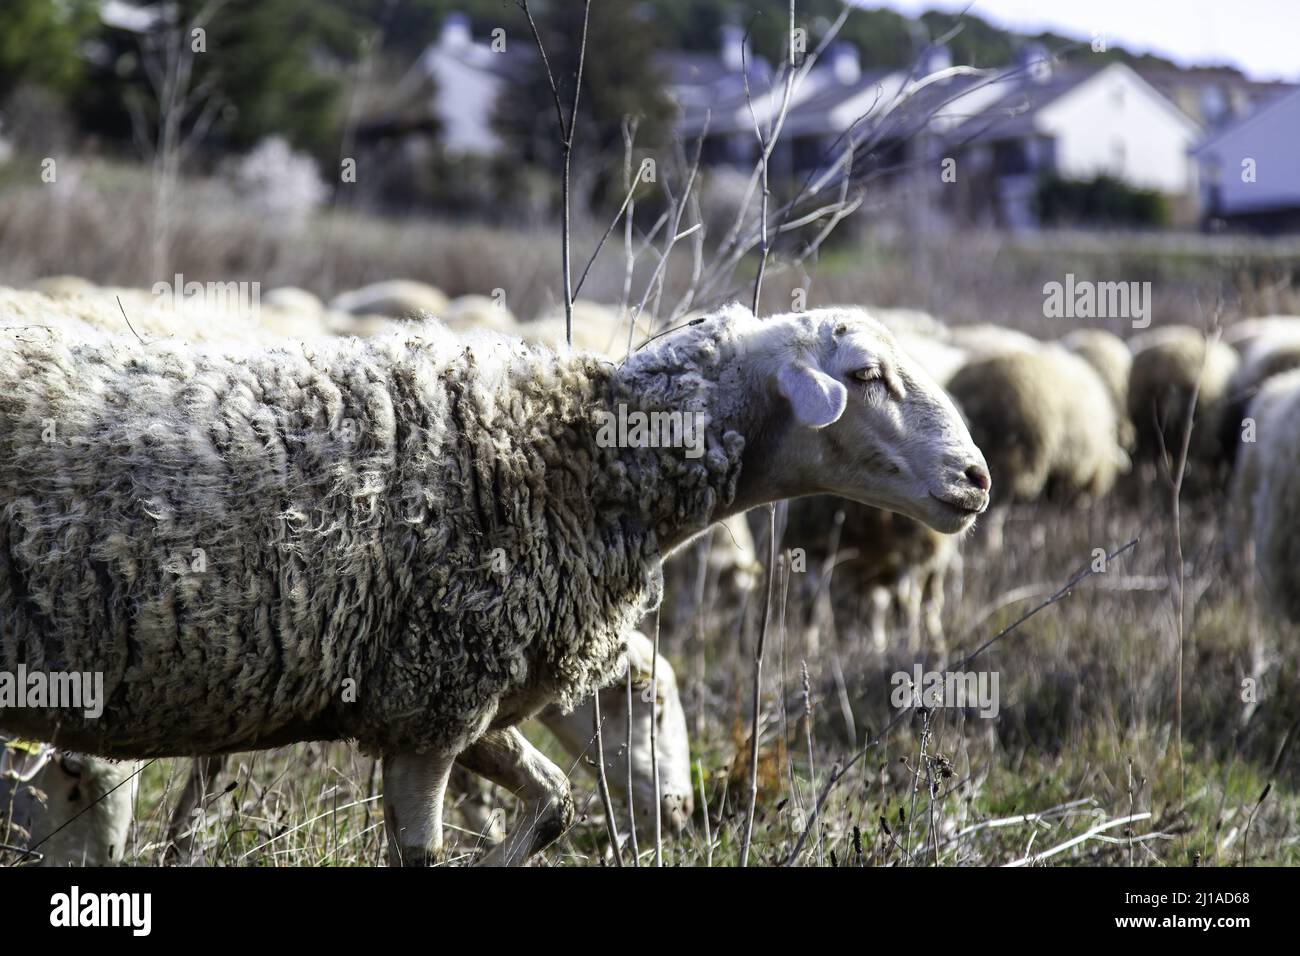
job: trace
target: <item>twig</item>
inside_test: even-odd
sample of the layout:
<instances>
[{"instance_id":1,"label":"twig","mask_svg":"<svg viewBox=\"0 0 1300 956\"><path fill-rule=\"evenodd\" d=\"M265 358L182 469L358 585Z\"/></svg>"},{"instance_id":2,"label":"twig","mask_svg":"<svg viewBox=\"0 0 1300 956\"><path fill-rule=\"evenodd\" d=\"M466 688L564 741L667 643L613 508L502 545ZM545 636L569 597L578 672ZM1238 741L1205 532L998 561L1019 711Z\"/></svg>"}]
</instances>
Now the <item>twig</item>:
<instances>
[{"instance_id":1,"label":"twig","mask_svg":"<svg viewBox=\"0 0 1300 956\"><path fill-rule=\"evenodd\" d=\"M576 130L576 121L585 59L591 0L585 0L583 22L572 104L567 125L565 119L558 88L543 42L529 7L528 0L516 0L529 23L551 90L558 121L563 163L561 185L562 207L562 224L561 249L565 310L566 344L572 348L573 303L574 299L570 261L571 221L570 213L571 199L571 161Z\"/></svg>"},{"instance_id":2,"label":"twig","mask_svg":"<svg viewBox=\"0 0 1300 956\"><path fill-rule=\"evenodd\" d=\"M751 723L749 797L739 866L747 867L751 843L758 788L759 723L761 710L761 687L764 646L771 615L771 607L776 578L777 550L775 507L774 503L768 505L769 519L769 559L767 563L767 582L765 604L754 659L753 696ZM804 834L808 831L805 825Z\"/></svg>"},{"instance_id":3,"label":"twig","mask_svg":"<svg viewBox=\"0 0 1300 956\"><path fill-rule=\"evenodd\" d=\"M660 611L656 608L651 671L651 707L650 742L652 777L655 803L654 811L655 829L655 867L662 867L663 848L662 843L662 799L657 748L657 719L658 715L657 666L659 655L660 623Z\"/></svg>"},{"instance_id":4,"label":"twig","mask_svg":"<svg viewBox=\"0 0 1300 956\"><path fill-rule=\"evenodd\" d=\"M594 738L596 743L598 787L604 811L607 828L616 865L622 868L623 862L614 810L609 789L606 771L600 701L600 691L598 690L593 696L593 710Z\"/></svg>"},{"instance_id":5,"label":"twig","mask_svg":"<svg viewBox=\"0 0 1300 956\"><path fill-rule=\"evenodd\" d=\"M634 868L639 866L639 850L637 838L634 800L633 789L634 791L633 769L631 756L632 750L633 697L632 690L633 680L632 669L629 663L626 675L626 703L627 721L625 731L625 756L627 767L627 806L629 818L631 860Z\"/></svg>"},{"instance_id":6,"label":"twig","mask_svg":"<svg viewBox=\"0 0 1300 956\"><path fill-rule=\"evenodd\" d=\"M1021 867L1031 863L1049 858L1090 839L1107 830L1148 819L1153 815L1149 812L1136 813L1097 825L1085 832L1065 842L1040 853L1027 855L1006 865L1009 868Z\"/></svg>"}]
</instances>

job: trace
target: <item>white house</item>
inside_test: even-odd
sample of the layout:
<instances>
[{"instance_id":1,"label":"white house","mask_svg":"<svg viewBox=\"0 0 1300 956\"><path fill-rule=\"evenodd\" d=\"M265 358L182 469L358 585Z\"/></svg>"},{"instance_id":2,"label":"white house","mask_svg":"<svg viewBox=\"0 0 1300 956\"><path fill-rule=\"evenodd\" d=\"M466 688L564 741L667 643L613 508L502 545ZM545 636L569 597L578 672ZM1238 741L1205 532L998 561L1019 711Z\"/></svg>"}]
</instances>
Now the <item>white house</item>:
<instances>
[{"instance_id":1,"label":"white house","mask_svg":"<svg viewBox=\"0 0 1300 956\"><path fill-rule=\"evenodd\" d=\"M997 218L1010 227L1034 226L1033 198L1042 174L1053 173L1067 179L1086 180L1107 174L1135 188L1154 190L1183 200L1189 208L1197 190L1197 169L1188 154L1201 132L1199 125L1125 64L1115 63L1099 68L1076 64L1058 68L1045 59L991 83L980 83L945 107L943 125L948 143L967 158L968 169L987 178L994 193Z\"/></svg>"},{"instance_id":2,"label":"white house","mask_svg":"<svg viewBox=\"0 0 1300 956\"><path fill-rule=\"evenodd\" d=\"M441 146L450 154L490 156L498 152L502 146L492 126L495 104L512 71L520 68L531 53L520 37L508 42L504 35L477 41L472 35L468 18L461 13L451 13L446 17L438 39L423 52L405 85L424 86L430 80L433 90L427 112L439 121Z\"/></svg>"},{"instance_id":3,"label":"white house","mask_svg":"<svg viewBox=\"0 0 1300 956\"><path fill-rule=\"evenodd\" d=\"M1216 219L1269 231L1300 227L1300 90L1295 90L1211 136L1192 151L1201 168L1203 212L1207 219Z\"/></svg>"}]
</instances>

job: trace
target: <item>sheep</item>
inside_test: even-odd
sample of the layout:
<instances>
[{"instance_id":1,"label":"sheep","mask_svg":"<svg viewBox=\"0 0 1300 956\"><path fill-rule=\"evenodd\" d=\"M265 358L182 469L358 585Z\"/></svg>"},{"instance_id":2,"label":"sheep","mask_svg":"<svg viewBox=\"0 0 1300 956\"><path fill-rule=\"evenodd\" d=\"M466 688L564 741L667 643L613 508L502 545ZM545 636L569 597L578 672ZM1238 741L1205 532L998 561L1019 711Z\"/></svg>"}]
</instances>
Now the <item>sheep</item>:
<instances>
[{"instance_id":1,"label":"sheep","mask_svg":"<svg viewBox=\"0 0 1300 956\"><path fill-rule=\"evenodd\" d=\"M1263 385L1274 376L1300 367L1300 322L1291 327L1278 326L1253 338L1243 351L1240 362L1229 380L1223 400L1220 427L1220 446L1228 465L1234 465L1248 407Z\"/></svg>"},{"instance_id":2,"label":"sheep","mask_svg":"<svg viewBox=\"0 0 1300 956\"><path fill-rule=\"evenodd\" d=\"M940 384L946 386L951 377L972 357L968 351L951 344L924 336L904 332L896 334L896 339L902 349L915 360Z\"/></svg>"},{"instance_id":3,"label":"sheep","mask_svg":"<svg viewBox=\"0 0 1300 956\"><path fill-rule=\"evenodd\" d=\"M1246 351L1257 338L1277 332L1288 332L1300 328L1300 316L1273 315L1243 319L1224 327L1222 341L1240 352Z\"/></svg>"},{"instance_id":4,"label":"sheep","mask_svg":"<svg viewBox=\"0 0 1300 956\"><path fill-rule=\"evenodd\" d=\"M573 347L598 353L612 359L622 360L626 356L630 321L627 315L620 316L614 310L599 304L579 300L574 302L573 325ZM563 313L540 318L520 325L519 334L526 341L558 348L566 344L566 322ZM638 319L633 332L633 349L648 339L649 329L644 319Z\"/></svg>"},{"instance_id":5,"label":"sheep","mask_svg":"<svg viewBox=\"0 0 1300 956\"><path fill-rule=\"evenodd\" d=\"M945 323L924 311L908 308L888 308L873 306L867 310L871 316L884 325L897 337L905 335L919 336L935 340L945 340L951 332Z\"/></svg>"},{"instance_id":6,"label":"sheep","mask_svg":"<svg viewBox=\"0 0 1300 956\"><path fill-rule=\"evenodd\" d=\"M946 576L961 565L955 537L938 533L906 516L831 497L819 496L791 502L783 540L786 547L800 547L812 573L808 583L819 591L823 584L821 570L828 558L835 559L831 586L852 598L865 598L872 603L868 629L875 652L882 653L887 649L887 616L892 608L900 611L909 637L908 651L919 652L922 630L938 651L943 649L942 611ZM840 521L835 556L829 553L836 523Z\"/></svg>"},{"instance_id":7,"label":"sheep","mask_svg":"<svg viewBox=\"0 0 1300 956\"><path fill-rule=\"evenodd\" d=\"M517 320L503 302L482 295L466 295L453 300L439 313L435 313L436 317L456 331L467 331L473 329L489 329L506 334L517 334Z\"/></svg>"},{"instance_id":8,"label":"sheep","mask_svg":"<svg viewBox=\"0 0 1300 956\"><path fill-rule=\"evenodd\" d=\"M1040 341L1020 331L992 324L979 323L952 327L945 341L951 346L962 350L974 358L1004 354L1010 351L1035 351L1042 345Z\"/></svg>"},{"instance_id":9,"label":"sheep","mask_svg":"<svg viewBox=\"0 0 1300 956\"><path fill-rule=\"evenodd\" d=\"M29 745L0 737L0 845L16 848L16 862L38 861L41 866L91 865L101 866L119 863L123 858L137 786L139 763L109 761L82 754L59 752L45 745Z\"/></svg>"},{"instance_id":10,"label":"sheep","mask_svg":"<svg viewBox=\"0 0 1300 956\"><path fill-rule=\"evenodd\" d=\"M1132 423L1128 417L1128 386L1133 357L1128 347L1122 339L1110 332L1099 329L1078 329L1062 338L1060 344L1089 364L1107 387L1119 422L1120 445L1127 452L1132 452L1136 436Z\"/></svg>"},{"instance_id":11,"label":"sheep","mask_svg":"<svg viewBox=\"0 0 1300 956\"><path fill-rule=\"evenodd\" d=\"M1248 445L1234 479L1233 500L1238 542L1251 548L1265 605L1287 620L1300 623L1300 548L1295 531L1300 516L1295 479L1300 460L1300 371L1293 371L1270 379L1248 409L1255 422L1255 442Z\"/></svg>"},{"instance_id":12,"label":"sheep","mask_svg":"<svg viewBox=\"0 0 1300 956\"><path fill-rule=\"evenodd\" d=\"M988 505L986 464L947 395L894 346L887 330L863 315L834 310L760 320L734 305L648 345L619 367L588 354L559 354L486 333L461 338L430 322L408 335L207 347L106 336L10 336L0 344L0 650L4 667L104 673L108 690L102 717L44 707L6 709L4 730L99 756L128 759L261 749L312 739L349 739L382 759L390 862L422 866L440 858L442 797L453 761L517 793L527 802L519 826L483 862L520 864L562 834L574 813L566 776L520 735L517 723L553 704L570 710L624 667L626 633L659 596L661 560L718 520L781 497L827 492L907 514L944 533L961 533ZM680 416L703 433L666 442L623 430L630 412Z\"/></svg>"},{"instance_id":13,"label":"sheep","mask_svg":"<svg viewBox=\"0 0 1300 956\"><path fill-rule=\"evenodd\" d=\"M656 664L652 641L638 630L628 632L628 665L633 681L630 766L633 807L640 833L654 833L657 812L664 829L671 834L679 834L689 821L694 808L688 732L674 669L661 654ZM626 746L629 719L625 680L600 692L603 743L607 781L614 797L627 801L630 759ZM554 704L542 712L540 719L570 755L586 757L595 767L594 711L590 702L567 714ZM658 756L658 798L651 761L650 722L655 721L655 739ZM652 696L652 666L655 689Z\"/></svg>"},{"instance_id":14,"label":"sheep","mask_svg":"<svg viewBox=\"0 0 1300 956\"><path fill-rule=\"evenodd\" d=\"M0 288L0 325L13 329L60 328L79 334L88 327L139 338L147 343L168 339L190 342L242 341L250 343L265 342L280 338L313 338L329 333L320 317L273 307L242 311L227 306L209 305L198 299L186 300L180 309L174 308L171 300L145 290L108 288L56 297L37 292Z\"/></svg>"},{"instance_id":15,"label":"sheep","mask_svg":"<svg viewBox=\"0 0 1300 956\"><path fill-rule=\"evenodd\" d=\"M329 304L330 310L357 315L379 315L394 318L402 318L422 313L427 313L436 316L442 313L449 304L448 297L438 289L427 284L411 280L386 280L338 294Z\"/></svg>"},{"instance_id":16,"label":"sheep","mask_svg":"<svg viewBox=\"0 0 1300 956\"><path fill-rule=\"evenodd\" d=\"M39 292L54 297L91 294L98 290L95 284L81 277L70 275L56 275L39 278L29 283L27 287L30 291Z\"/></svg>"},{"instance_id":17,"label":"sheep","mask_svg":"<svg viewBox=\"0 0 1300 956\"><path fill-rule=\"evenodd\" d=\"M1228 501L1228 541L1230 554L1254 558L1254 523L1256 496L1260 487L1260 469L1263 455L1261 437L1275 441L1281 423L1276 408L1300 386L1300 369L1280 373L1264 381L1245 403L1243 413L1253 424L1249 431L1244 430L1234 435L1234 441L1240 444L1230 482Z\"/></svg>"},{"instance_id":18,"label":"sheep","mask_svg":"<svg viewBox=\"0 0 1300 956\"><path fill-rule=\"evenodd\" d=\"M653 643L641 631L627 632L627 662L632 674L634 692L631 761L632 802L641 830L654 828L656 792L650 757L650 731L651 709L647 698L653 669L655 686L656 747L658 754L660 819L669 834L681 833L693 812L694 798L691 785L689 741L675 670L661 654L655 663ZM607 779L613 796L627 800L629 775L626 747L628 736L626 681L622 677L600 692L601 710ZM168 838L170 860L188 859L192 850L194 815L224 766L224 756L194 760L184 789L172 812ZM589 699L569 713L554 705L542 711L538 718L573 758L594 767L594 703ZM473 829L495 844L504 839L489 787L461 767L453 776L450 789L466 797L461 807Z\"/></svg>"},{"instance_id":19,"label":"sheep","mask_svg":"<svg viewBox=\"0 0 1300 956\"><path fill-rule=\"evenodd\" d=\"M1189 475L1201 468L1212 482L1224 456L1221 440L1222 418L1230 380L1239 360L1237 353L1221 341L1206 338L1202 332L1189 326L1171 326L1149 331L1132 342L1134 354L1129 383L1128 411L1136 432L1135 458L1150 466L1165 453L1174 458L1182 446L1192 394L1199 380L1199 390L1194 411L1194 428L1188 457L1193 466Z\"/></svg>"},{"instance_id":20,"label":"sheep","mask_svg":"<svg viewBox=\"0 0 1300 956\"><path fill-rule=\"evenodd\" d=\"M265 323L246 324L236 316L225 323L206 321L207 316L197 307L176 312L156 305L155 301L136 290L115 290L129 304L129 313L135 316L132 324L149 339L164 333L197 342L222 334L229 338L256 340L266 337L275 338L277 333ZM188 838L181 835L188 831L190 814L203 790L204 777L217 772L220 766L218 761L197 761L191 774L187 792L178 803L172 824L172 846L176 848L174 856L184 856L188 849ZM96 324L110 328L123 326L124 321L114 298L101 296L82 304L78 315ZM492 301L483 297L462 297L447 312L467 325L501 312ZM366 317L332 313L351 323L346 332L377 334L394 331L400 321L381 317ZM296 306L303 315L323 308L317 299L314 304L302 298L311 294L287 288L276 292L294 294L265 297L288 308ZM681 806L681 794L673 793L674 806ZM678 691L675 686L665 691L675 699ZM514 321L505 313L507 319L502 328L508 328ZM49 310L49 303L43 303L42 311ZM41 321L49 321L51 316L43 315ZM207 774L201 769L206 764Z\"/></svg>"},{"instance_id":21,"label":"sheep","mask_svg":"<svg viewBox=\"0 0 1300 956\"><path fill-rule=\"evenodd\" d=\"M278 287L261 294L260 300L263 305L306 315L322 315L326 310L325 304L314 294L298 287Z\"/></svg>"},{"instance_id":22,"label":"sheep","mask_svg":"<svg viewBox=\"0 0 1300 956\"><path fill-rule=\"evenodd\" d=\"M1050 491L1068 499L1096 499L1106 494L1129 462L1120 445L1120 425L1104 382L1086 362L1057 345L1043 345L1022 351L1010 351L970 361L950 379L949 391L969 421L973 437L987 455L995 487L1001 488L1001 500L1034 501Z\"/></svg>"}]
</instances>

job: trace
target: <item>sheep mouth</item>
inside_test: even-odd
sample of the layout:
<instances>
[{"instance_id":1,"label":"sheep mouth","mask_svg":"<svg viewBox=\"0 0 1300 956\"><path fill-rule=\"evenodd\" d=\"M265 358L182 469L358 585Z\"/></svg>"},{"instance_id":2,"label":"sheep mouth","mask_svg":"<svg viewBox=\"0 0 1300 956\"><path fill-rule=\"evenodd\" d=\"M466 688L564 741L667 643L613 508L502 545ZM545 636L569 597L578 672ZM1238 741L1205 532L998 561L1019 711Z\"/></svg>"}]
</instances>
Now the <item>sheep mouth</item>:
<instances>
[{"instance_id":1,"label":"sheep mouth","mask_svg":"<svg viewBox=\"0 0 1300 956\"><path fill-rule=\"evenodd\" d=\"M984 512L988 505L988 497L983 495L973 504L959 498L950 498L942 497L931 492L930 497L952 511L964 516L974 517Z\"/></svg>"}]
</instances>

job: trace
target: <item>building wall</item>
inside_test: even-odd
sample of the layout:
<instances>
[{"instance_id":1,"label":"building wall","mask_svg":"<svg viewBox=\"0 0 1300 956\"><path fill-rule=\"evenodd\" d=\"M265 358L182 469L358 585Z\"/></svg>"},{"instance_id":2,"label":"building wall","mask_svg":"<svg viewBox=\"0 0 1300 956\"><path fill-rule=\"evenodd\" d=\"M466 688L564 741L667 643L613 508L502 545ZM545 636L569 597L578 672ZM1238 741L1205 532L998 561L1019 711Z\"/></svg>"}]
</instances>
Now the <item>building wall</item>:
<instances>
[{"instance_id":1,"label":"building wall","mask_svg":"<svg viewBox=\"0 0 1300 956\"><path fill-rule=\"evenodd\" d=\"M493 155L500 149L500 143L491 126L495 105L503 86L503 80L486 70L468 66L456 57L434 51L429 56L428 69L433 74L436 90L433 109L442 124L441 142L449 152L462 154Z\"/></svg>"},{"instance_id":2,"label":"building wall","mask_svg":"<svg viewBox=\"0 0 1300 956\"><path fill-rule=\"evenodd\" d=\"M1220 213L1230 215L1262 210L1300 207L1300 93L1296 93L1235 128L1226 131L1218 141L1212 141L1199 154L1207 200L1212 190L1217 193ZM1254 160L1254 183L1243 179L1243 164L1245 160Z\"/></svg>"},{"instance_id":3,"label":"building wall","mask_svg":"<svg viewBox=\"0 0 1300 956\"><path fill-rule=\"evenodd\" d=\"M1133 186L1173 194L1195 193L1197 180L1195 161L1187 154L1199 134L1195 124L1181 115L1177 108L1125 67L1114 66L1103 70L1043 109L1039 117L1038 131L1056 139L1056 168L1064 177L1086 179L1102 174L1114 175Z\"/></svg>"}]
</instances>

